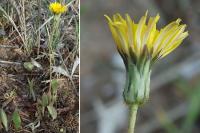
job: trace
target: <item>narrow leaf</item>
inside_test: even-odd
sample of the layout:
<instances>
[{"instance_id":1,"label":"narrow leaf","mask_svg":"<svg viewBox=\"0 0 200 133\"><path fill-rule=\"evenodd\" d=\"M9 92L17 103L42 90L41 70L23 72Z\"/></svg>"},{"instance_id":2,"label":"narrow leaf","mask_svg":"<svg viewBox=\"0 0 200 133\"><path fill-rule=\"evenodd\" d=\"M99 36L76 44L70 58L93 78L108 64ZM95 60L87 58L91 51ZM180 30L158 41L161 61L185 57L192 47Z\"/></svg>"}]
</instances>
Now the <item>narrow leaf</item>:
<instances>
[{"instance_id":1,"label":"narrow leaf","mask_svg":"<svg viewBox=\"0 0 200 133\"><path fill-rule=\"evenodd\" d=\"M42 96L42 106L45 107L48 105L48 97L45 92Z\"/></svg>"},{"instance_id":2,"label":"narrow leaf","mask_svg":"<svg viewBox=\"0 0 200 133\"><path fill-rule=\"evenodd\" d=\"M34 65L30 62L25 62L24 64L24 68L29 71L32 71L34 67Z\"/></svg>"},{"instance_id":3,"label":"narrow leaf","mask_svg":"<svg viewBox=\"0 0 200 133\"><path fill-rule=\"evenodd\" d=\"M55 79L54 78L51 82L51 86L53 94L56 93L58 86L59 85L57 80Z\"/></svg>"},{"instance_id":4,"label":"narrow leaf","mask_svg":"<svg viewBox=\"0 0 200 133\"><path fill-rule=\"evenodd\" d=\"M51 105L47 106L47 107L50 114L53 119L53 120L57 118L57 112L55 108Z\"/></svg>"},{"instance_id":5,"label":"narrow leaf","mask_svg":"<svg viewBox=\"0 0 200 133\"><path fill-rule=\"evenodd\" d=\"M20 129L21 125L21 119L18 111L16 110L18 109L16 109L12 116L12 118L14 125L17 130Z\"/></svg>"},{"instance_id":6,"label":"narrow leaf","mask_svg":"<svg viewBox=\"0 0 200 133\"><path fill-rule=\"evenodd\" d=\"M7 116L4 110L2 109L1 108L0 117L2 122L4 127L5 127L5 130L8 131L8 121Z\"/></svg>"},{"instance_id":7,"label":"narrow leaf","mask_svg":"<svg viewBox=\"0 0 200 133\"><path fill-rule=\"evenodd\" d=\"M80 59L77 57L73 65L72 72L71 73L71 77L72 77L76 69L80 63Z\"/></svg>"},{"instance_id":8,"label":"narrow leaf","mask_svg":"<svg viewBox=\"0 0 200 133\"><path fill-rule=\"evenodd\" d=\"M29 90L34 101L36 101L36 98L34 90L34 80L32 80L34 79L30 80L28 78Z\"/></svg>"}]
</instances>

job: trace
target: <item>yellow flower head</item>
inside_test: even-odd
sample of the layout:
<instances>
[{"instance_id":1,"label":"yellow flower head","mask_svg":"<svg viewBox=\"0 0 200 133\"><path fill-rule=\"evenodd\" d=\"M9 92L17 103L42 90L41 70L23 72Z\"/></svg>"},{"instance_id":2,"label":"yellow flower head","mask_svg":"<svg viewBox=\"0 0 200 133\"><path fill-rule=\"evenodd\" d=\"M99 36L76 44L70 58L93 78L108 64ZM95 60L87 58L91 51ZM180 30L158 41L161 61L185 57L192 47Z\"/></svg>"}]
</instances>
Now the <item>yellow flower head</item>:
<instances>
[{"instance_id":1,"label":"yellow flower head","mask_svg":"<svg viewBox=\"0 0 200 133\"><path fill-rule=\"evenodd\" d=\"M55 2L53 4L52 2L49 6L50 11L51 11L56 14L60 14L65 12L66 10L67 12L67 6L65 5L60 4L62 3Z\"/></svg>"},{"instance_id":2,"label":"yellow flower head","mask_svg":"<svg viewBox=\"0 0 200 133\"><path fill-rule=\"evenodd\" d=\"M112 33L112 35L117 46L117 48L124 60L128 57L132 57L137 60L139 60L144 57L150 59L150 61L154 61L167 55L180 45L184 39L188 36L188 32L187 31L185 32L186 25L184 24L180 24L181 20L182 19L176 19L178 20L172 22L161 29L160 30L156 28L156 25L160 17L159 15L158 15L154 17L150 17L147 23L146 24L147 18L148 11L145 15L140 19L138 24L133 21L127 13L125 18L124 18L119 14L117 14L113 15L113 19L112 19L106 15L104 16L107 18L109 27Z\"/></svg>"}]
</instances>

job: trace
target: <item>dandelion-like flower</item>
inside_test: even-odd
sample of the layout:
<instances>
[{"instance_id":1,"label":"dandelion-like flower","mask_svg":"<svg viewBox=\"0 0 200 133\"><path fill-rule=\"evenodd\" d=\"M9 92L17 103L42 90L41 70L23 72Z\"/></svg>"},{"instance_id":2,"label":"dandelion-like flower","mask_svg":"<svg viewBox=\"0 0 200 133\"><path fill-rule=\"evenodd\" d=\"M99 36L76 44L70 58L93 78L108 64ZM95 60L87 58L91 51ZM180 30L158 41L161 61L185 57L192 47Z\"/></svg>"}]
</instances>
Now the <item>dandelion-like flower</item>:
<instances>
[{"instance_id":1,"label":"dandelion-like flower","mask_svg":"<svg viewBox=\"0 0 200 133\"><path fill-rule=\"evenodd\" d=\"M60 4L62 3L55 2L53 4L52 2L49 6L50 11L51 11L55 14L61 14L67 11L67 6L65 5Z\"/></svg>"},{"instance_id":2,"label":"dandelion-like flower","mask_svg":"<svg viewBox=\"0 0 200 133\"><path fill-rule=\"evenodd\" d=\"M149 83L149 78L152 64L157 60L164 57L170 53L181 44L184 39L188 36L188 31L185 32L186 24L180 24L181 20L182 19L178 19L170 23L160 30L156 29L156 25L160 17L159 15L150 18L146 24L148 11L145 15L140 19L138 24L133 21L127 13L125 19L119 14L115 14L112 19L106 15L104 16L107 18L109 27L115 42L118 50L124 61L127 71L127 75L129 75L127 81L127 87L128 89L124 91L124 95L129 95L130 99L125 96L126 103L132 103L136 102L143 103L148 97L149 85L146 84ZM132 76L132 73L138 73L138 75ZM134 85L129 83L134 82ZM142 79L137 82L138 79ZM133 87L135 89L129 89ZM133 79L134 81L129 81Z\"/></svg>"},{"instance_id":3,"label":"dandelion-like flower","mask_svg":"<svg viewBox=\"0 0 200 133\"><path fill-rule=\"evenodd\" d=\"M126 19L122 18L120 14L116 14L113 16L113 20L107 16L105 15L108 21L108 23L114 39L117 45L117 47L121 55L124 56L128 57L133 56L138 60L140 59L143 54L146 54L150 60L161 58L172 52L172 51L180 45L184 38L188 37L188 32L184 32L186 26L185 24L181 25L180 26L181 19L177 19L177 20L172 22L160 30L156 29L156 25L160 17L158 14L156 17L150 17L147 24L146 25L147 15L147 11L145 15L140 20L138 24L134 23L134 22L127 13L126 15Z\"/></svg>"},{"instance_id":4,"label":"dandelion-like flower","mask_svg":"<svg viewBox=\"0 0 200 133\"><path fill-rule=\"evenodd\" d=\"M155 27L160 17L159 15L149 18L147 23L147 17L148 11L146 14L140 19L138 24L133 21L127 13L125 19L119 14L115 14L112 19L106 15L104 16L107 18L109 27L115 42L120 55L123 59L126 69L126 83L123 95L125 102L129 105L130 109L129 133L133 133L138 106L144 103L148 100L149 96L150 88L150 82L151 68L154 63L159 59L164 57L170 53L180 45L184 39L188 36L188 32L186 30L185 32L186 24L180 24L181 20L182 19L178 19L170 23L160 30Z\"/></svg>"}]
</instances>

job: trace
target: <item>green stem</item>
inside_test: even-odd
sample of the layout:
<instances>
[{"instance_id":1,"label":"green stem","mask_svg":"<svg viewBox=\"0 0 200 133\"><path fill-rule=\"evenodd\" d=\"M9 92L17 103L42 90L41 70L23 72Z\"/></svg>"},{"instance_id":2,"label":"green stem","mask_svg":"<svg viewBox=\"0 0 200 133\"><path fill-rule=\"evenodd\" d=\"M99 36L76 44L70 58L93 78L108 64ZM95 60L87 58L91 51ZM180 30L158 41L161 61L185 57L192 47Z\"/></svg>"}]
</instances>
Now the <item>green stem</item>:
<instances>
[{"instance_id":1,"label":"green stem","mask_svg":"<svg viewBox=\"0 0 200 133\"><path fill-rule=\"evenodd\" d=\"M130 111L129 118L129 122L128 133L134 133L135 124L136 120L137 111L138 109L138 105L136 104L132 104L134 105L130 105Z\"/></svg>"}]
</instances>

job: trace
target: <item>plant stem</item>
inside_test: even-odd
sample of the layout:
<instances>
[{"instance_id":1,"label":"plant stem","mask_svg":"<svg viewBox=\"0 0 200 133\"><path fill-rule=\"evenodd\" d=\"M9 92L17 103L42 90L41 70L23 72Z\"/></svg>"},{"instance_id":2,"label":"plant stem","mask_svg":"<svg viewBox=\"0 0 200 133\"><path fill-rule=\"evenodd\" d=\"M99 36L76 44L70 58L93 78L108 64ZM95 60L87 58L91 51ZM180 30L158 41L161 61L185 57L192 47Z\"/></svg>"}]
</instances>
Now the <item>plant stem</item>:
<instances>
[{"instance_id":1,"label":"plant stem","mask_svg":"<svg viewBox=\"0 0 200 133\"><path fill-rule=\"evenodd\" d=\"M138 109L138 105L136 104L132 104L134 105L130 105L130 111L129 118L129 122L128 133L134 133L135 124L136 120L137 111Z\"/></svg>"}]
</instances>

